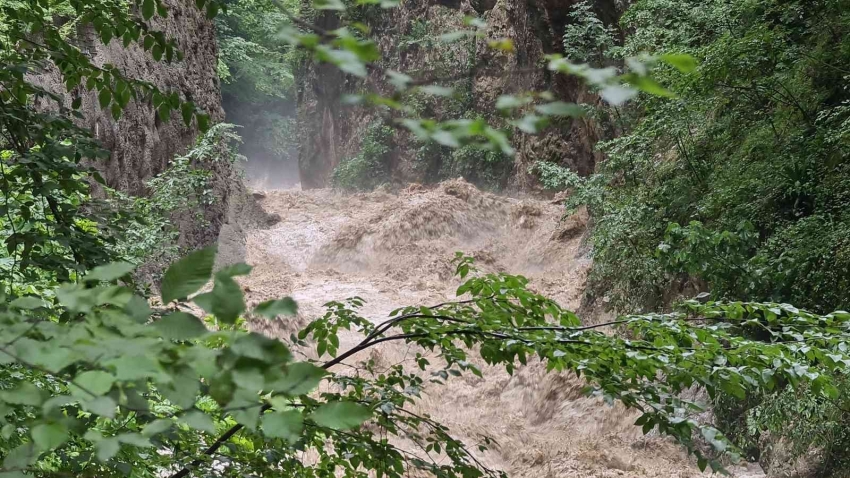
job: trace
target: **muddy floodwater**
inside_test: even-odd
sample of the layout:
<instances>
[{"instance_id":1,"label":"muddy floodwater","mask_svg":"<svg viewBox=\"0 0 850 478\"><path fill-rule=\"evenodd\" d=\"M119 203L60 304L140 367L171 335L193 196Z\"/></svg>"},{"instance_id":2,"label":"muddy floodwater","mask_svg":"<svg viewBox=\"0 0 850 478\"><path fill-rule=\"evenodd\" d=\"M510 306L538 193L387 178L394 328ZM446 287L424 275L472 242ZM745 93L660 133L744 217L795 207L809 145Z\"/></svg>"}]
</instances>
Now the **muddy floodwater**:
<instances>
[{"instance_id":1,"label":"muddy floodwater","mask_svg":"<svg viewBox=\"0 0 850 478\"><path fill-rule=\"evenodd\" d=\"M451 260L457 250L472 255L482 271L499 271L527 276L533 289L576 311L579 307L590 263L584 239L586 219L580 214L562 220L564 208L547 200L507 198L486 194L459 179L431 188L413 186L396 194L380 192L347 196L330 190L264 191L260 203L267 212L280 215L281 221L272 228L247 232L247 260L255 269L243 282L250 305L291 294L300 306L299 318L251 324L255 329L284 339L308 320L323 313L323 303L359 295L366 300L362 315L375 321L385 320L390 311L401 306L437 304L454 297L458 283ZM638 414L582 396L583 382L571 374L546 373L542 365L532 363L509 376L503 369L483 365L484 379L473 376L452 377L445 385L429 383L417 408L449 427L457 437L474 445L482 434L494 438L497 444L478 456L486 465L506 471L509 476L527 478L596 477L680 477L703 476L679 446L660 436L645 436L633 424ZM404 362L413 369L415 351L406 345L391 343L350 359L351 364L369 358L387 366ZM341 351L359 339L354 333L342 337ZM736 476L761 477L760 472L737 470ZM316 352L302 349L301 353L314 358Z\"/></svg>"}]
</instances>

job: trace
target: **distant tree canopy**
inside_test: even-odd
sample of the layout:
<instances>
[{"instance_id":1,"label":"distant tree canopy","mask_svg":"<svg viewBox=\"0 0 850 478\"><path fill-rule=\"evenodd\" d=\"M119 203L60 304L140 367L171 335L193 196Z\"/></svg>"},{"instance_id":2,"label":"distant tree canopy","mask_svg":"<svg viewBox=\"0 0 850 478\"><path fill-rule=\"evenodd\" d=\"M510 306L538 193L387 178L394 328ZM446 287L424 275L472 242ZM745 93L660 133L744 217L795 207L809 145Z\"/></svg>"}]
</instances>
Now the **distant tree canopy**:
<instances>
[{"instance_id":1,"label":"distant tree canopy","mask_svg":"<svg viewBox=\"0 0 850 478\"><path fill-rule=\"evenodd\" d=\"M265 160L270 164L296 161L292 155L297 138L294 124L295 116L295 70L303 56L299 56L299 52L278 38L279 27L286 22L286 17L273 0L242 0L225 2L226 11L217 16L215 20L220 51L219 74L222 81L222 98L227 121L242 126L240 132L245 140L242 152L251 159ZM294 15L300 11L300 1L289 0L281 4Z\"/></svg>"},{"instance_id":2,"label":"distant tree canopy","mask_svg":"<svg viewBox=\"0 0 850 478\"><path fill-rule=\"evenodd\" d=\"M618 61L640 53L685 52L700 62L688 76L660 69L655 76L679 97L640 96L624 108L600 108L596 115L626 134L599 145L607 158L590 178L563 183L574 190L572 205L587 204L593 217L593 268L590 279L592 297L624 311L665 309L677 295L705 292L711 300L743 300L789 302L821 313L850 307L850 115L850 4L845 0L786 1L692 1L642 0L634 2L620 20L626 41L612 45L611 36L581 7L573 12L586 18L569 27L564 41L577 37L595 53L603 46L605 62ZM785 389L751 398L745 405L722 400L715 412L734 435L735 441L757 458L765 437L787 440L798 457L815 448L823 450L820 476L840 476L850 462L846 424L850 418L845 401L822 401L816 393ZM547 169L544 178L559 178Z\"/></svg>"},{"instance_id":3,"label":"distant tree canopy","mask_svg":"<svg viewBox=\"0 0 850 478\"><path fill-rule=\"evenodd\" d=\"M717 298L783 301L823 312L850 306L850 214L846 206L850 191L850 91L846 85L850 71L850 11L846 0L789 1L759 0L746 2L642 0L634 3L620 21L627 34L624 44L607 49L607 56L614 59L673 50L688 53L701 63L687 76L659 69L658 79L678 94L678 98L642 96L618 114L610 112L629 133L599 145L608 157L580 194L596 214L593 282L598 295L606 295L620 308L662 307L661 298L669 289L694 280Z\"/></svg>"}]
</instances>

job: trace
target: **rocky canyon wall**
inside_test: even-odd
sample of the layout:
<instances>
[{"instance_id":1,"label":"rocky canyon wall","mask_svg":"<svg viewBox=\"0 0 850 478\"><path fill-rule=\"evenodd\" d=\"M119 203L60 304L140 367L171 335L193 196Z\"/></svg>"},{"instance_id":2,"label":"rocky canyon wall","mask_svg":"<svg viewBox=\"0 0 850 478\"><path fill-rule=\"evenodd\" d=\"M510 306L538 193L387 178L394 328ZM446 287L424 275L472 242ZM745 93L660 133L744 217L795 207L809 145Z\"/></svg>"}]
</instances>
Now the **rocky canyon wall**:
<instances>
[{"instance_id":1,"label":"rocky canyon wall","mask_svg":"<svg viewBox=\"0 0 850 478\"><path fill-rule=\"evenodd\" d=\"M213 123L224 119L218 75L216 69L218 53L214 26L193 3L179 0L164 0L169 14L164 18L156 16L148 22L151 29L162 31L169 38L175 39L184 59L171 62L157 61L135 43L125 48L119 39L114 39L107 45L102 45L91 27L78 27L74 42L96 65L113 64L128 77L151 82L164 91L177 91L183 99L192 101L210 116ZM68 105L72 96L80 96L82 100L80 125L88 128L111 154L110 158L95 164L109 187L137 196L146 194L145 181L163 171L175 156L186 152L195 142L199 132L195 126L186 126L178 112L173 112L169 121L160 121L150 101L142 99L132 99L117 122L109 111L99 108L96 91L89 92L80 86L68 96L57 73L49 71L35 79L38 83L66 97ZM212 188L217 200L203 212L207 223L202 225L192 218L175 218L181 228L181 241L185 246L194 247L213 242L226 218L227 205L234 191L231 167L226 161L197 165L212 170Z\"/></svg>"},{"instance_id":2,"label":"rocky canyon wall","mask_svg":"<svg viewBox=\"0 0 850 478\"><path fill-rule=\"evenodd\" d=\"M420 106L424 117L484 117L494 125L504 124L496 114L495 103L498 96L532 90L550 91L561 101L595 104L599 100L574 78L550 74L545 68L544 55L563 52L563 34L569 18L570 7L578 0L406 0L398 8L382 11L377 8L367 12L364 19L372 29L383 54L383 66L406 72L415 78L429 75L436 68L446 72L470 71L470 80L452 84L464 96L452 106L437 105L424 98ZM299 157L302 185L306 188L329 186L333 170L342 160L356 154L365 127L377 117L374 108L352 107L343 103L344 95L364 90L364 83L342 74L334 66L310 64L303 67L298 95L301 146ZM512 142L518 151L500 180L500 186L515 189L534 188L535 180L528 168L537 161L550 161L585 175L591 173L601 157L593 148L601 133L590 119L558 121L538 136L515 134ZM428 182L441 167L423 154L423 145L402 131L396 131L390 168L394 182ZM441 33L467 29L463 24L464 16L477 15L488 24L488 38L465 40L450 44L439 43ZM595 0L593 9L605 23L615 24L623 9L615 0ZM505 53L488 48L488 39L507 38L513 41L515 52ZM334 13L323 13L315 21L324 28L336 28L340 22ZM392 88L374 75L365 84L388 93Z\"/></svg>"}]
</instances>

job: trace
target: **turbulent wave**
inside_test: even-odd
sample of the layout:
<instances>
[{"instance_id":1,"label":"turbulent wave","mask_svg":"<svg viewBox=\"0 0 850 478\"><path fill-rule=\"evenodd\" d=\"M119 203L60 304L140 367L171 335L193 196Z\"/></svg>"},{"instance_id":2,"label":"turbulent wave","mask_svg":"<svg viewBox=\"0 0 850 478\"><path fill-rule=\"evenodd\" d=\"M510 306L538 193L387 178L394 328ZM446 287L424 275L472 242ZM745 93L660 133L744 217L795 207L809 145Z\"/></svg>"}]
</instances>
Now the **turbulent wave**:
<instances>
[{"instance_id":1,"label":"turbulent wave","mask_svg":"<svg viewBox=\"0 0 850 478\"><path fill-rule=\"evenodd\" d=\"M345 195L330 190L266 191L260 201L266 211L280 216L282 221L271 229L248 231L247 259L256 268L243 284L251 303L292 294L301 308L298 320L254 325L265 333L287 339L292 331L323 311L323 303L358 295L367 300L362 314L379 321L398 306L438 303L453 296L457 285L451 261L457 250L474 256L480 269L526 275L535 289L576 310L579 306L589 263L583 251L586 213L564 219L562 206L534 198L508 198L482 192L462 180L451 180L430 188L414 185L396 194L381 192ZM472 441L485 434L499 443L482 457L488 464L506 470L512 477L681 477L700 476L695 465L678 446L659 436L644 437L633 423L637 415L619 406L611 407L579 393L584 384L573 375L547 373L540 363L521 368L513 375L481 364L485 378L461 377L427 389L419 408L450 427L461 438ZM371 352L371 358L386 365L404 362L414 355L407 346L390 344ZM342 337L353 344L357 336Z\"/></svg>"}]
</instances>

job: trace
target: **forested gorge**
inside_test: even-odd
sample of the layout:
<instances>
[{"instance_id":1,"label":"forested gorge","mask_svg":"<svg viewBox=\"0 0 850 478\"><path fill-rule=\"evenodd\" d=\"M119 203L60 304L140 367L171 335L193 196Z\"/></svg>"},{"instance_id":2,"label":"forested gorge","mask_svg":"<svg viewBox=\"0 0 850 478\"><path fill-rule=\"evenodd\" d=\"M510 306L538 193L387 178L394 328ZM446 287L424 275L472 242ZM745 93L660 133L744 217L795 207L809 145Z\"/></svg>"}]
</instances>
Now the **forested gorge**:
<instances>
[{"instance_id":1,"label":"forested gorge","mask_svg":"<svg viewBox=\"0 0 850 478\"><path fill-rule=\"evenodd\" d=\"M259 477L510 476L488 453L500 449L499 438L455 430L420 409L432 386L483 379L497 367L510 375L539 363L547 372L581 379L584 395L633 410L642 433L675 441L695 469L722 472L749 461L759 463L767 476L843 477L850 464L848 385L850 302L850 4L845 0L428 1L424 0L0 0L0 334L0 476ZM434 217L471 236L466 227L497 230L456 205L487 211L489 221L516 221L515 244L540 231L541 204L557 204L564 215L550 241L570 241L590 263L578 311L567 309L527 276L495 266L500 259L474 248L449 257L453 278L434 272L455 296L422 303L396 303L388 316L375 317L366 297L333 294L345 288L326 287L323 313L315 314L294 295L257 298L251 275L269 264L247 262L245 230L267 230L288 213L337 195L364 207L418 191L437 191L404 207L393 206L334 240L339 247L358 246L398 209L407 243L389 235L393 253L447 232L428 223ZM325 196L274 196L288 206L277 216L261 209L271 190L294 185L334 189ZM404 360L387 365L376 350L404 343ZM366 268L364 258L341 255L349 269ZM424 261L403 275L432 277Z\"/></svg>"}]
</instances>

